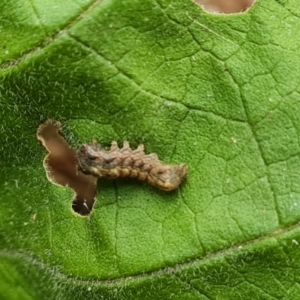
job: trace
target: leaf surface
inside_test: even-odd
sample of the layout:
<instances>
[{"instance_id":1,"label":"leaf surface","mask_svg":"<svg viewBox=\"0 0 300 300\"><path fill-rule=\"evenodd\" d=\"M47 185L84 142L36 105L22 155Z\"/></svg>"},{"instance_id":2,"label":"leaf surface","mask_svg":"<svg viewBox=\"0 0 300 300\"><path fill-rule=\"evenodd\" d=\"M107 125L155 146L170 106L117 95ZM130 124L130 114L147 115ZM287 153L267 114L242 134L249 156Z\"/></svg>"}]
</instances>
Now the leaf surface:
<instances>
[{"instance_id":1,"label":"leaf surface","mask_svg":"<svg viewBox=\"0 0 300 300\"><path fill-rule=\"evenodd\" d=\"M1 149L0 170L0 297L6 299L135 299L296 299L299 292L300 193L299 124L299 47L300 10L295 0L260 0L246 13L225 16L207 14L192 2L180 0L134 1L35 1L1 1L0 36L4 44L0 56L0 141ZM82 217L72 212L73 190L50 183L46 178L43 163L46 152L36 139L36 129L46 119L55 119L63 124L62 134L74 149L94 138L107 148L113 140L129 140L133 149L143 142L147 153L156 152L163 161L174 164L185 163L190 167L187 179L179 189L171 193L158 191L144 183L131 180L99 181L97 201L90 217Z\"/></svg>"}]
</instances>

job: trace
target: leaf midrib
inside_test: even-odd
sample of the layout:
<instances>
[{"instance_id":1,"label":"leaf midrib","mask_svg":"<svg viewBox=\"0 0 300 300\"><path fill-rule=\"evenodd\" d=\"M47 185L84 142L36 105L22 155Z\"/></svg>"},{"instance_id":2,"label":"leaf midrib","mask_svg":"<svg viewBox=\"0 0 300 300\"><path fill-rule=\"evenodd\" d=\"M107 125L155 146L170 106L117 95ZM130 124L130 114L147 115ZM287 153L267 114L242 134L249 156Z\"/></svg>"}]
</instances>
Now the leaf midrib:
<instances>
[{"instance_id":1,"label":"leaf midrib","mask_svg":"<svg viewBox=\"0 0 300 300\"><path fill-rule=\"evenodd\" d=\"M79 284L99 286L113 286L117 284L127 283L138 280L154 277L158 277L164 274L174 274L190 267L201 261L209 261L221 256L227 256L237 251L240 254L250 252L246 247L258 245L269 240L276 239L294 230L300 229L298 221L296 224L283 228L279 228L263 236L249 240L243 243L235 244L230 247L221 249L215 252L209 253L202 257L195 257L184 262L174 264L173 266L162 267L158 269L147 271L142 271L139 273L107 279L92 279L80 278L79 276L73 277L70 276L58 271L55 266L52 267L34 257L28 252L13 250L0 250L0 257L20 259L27 263L47 272L48 274L60 280L69 281L75 284Z\"/></svg>"}]
</instances>

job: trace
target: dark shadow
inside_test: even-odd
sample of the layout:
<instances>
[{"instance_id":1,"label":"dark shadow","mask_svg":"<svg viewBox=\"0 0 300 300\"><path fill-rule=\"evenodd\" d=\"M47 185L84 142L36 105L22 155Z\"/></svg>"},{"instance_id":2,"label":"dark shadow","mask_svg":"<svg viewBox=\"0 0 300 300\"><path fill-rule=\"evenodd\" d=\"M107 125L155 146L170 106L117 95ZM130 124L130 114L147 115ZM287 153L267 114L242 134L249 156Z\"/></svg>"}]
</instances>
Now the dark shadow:
<instances>
[{"instance_id":1,"label":"dark shadow","mask_svg":"<svg viewBox=\"0 0 300 300\"><path fill-rule=\"evenodd\" d=\"M96 190L97 178L77 171L77 152L68 145L68 144L59 133L61 126L59 122L52 120L47 120L44 124L40 125L37 131L37 137L42 143L49 153L45 158L43 163L48 180L52 183L64 186L68 186L75 191L75 197L72 204L73 211L81 215L85 216L90 214L92 210L96 197Z\"/></svg>"}]
</instances>

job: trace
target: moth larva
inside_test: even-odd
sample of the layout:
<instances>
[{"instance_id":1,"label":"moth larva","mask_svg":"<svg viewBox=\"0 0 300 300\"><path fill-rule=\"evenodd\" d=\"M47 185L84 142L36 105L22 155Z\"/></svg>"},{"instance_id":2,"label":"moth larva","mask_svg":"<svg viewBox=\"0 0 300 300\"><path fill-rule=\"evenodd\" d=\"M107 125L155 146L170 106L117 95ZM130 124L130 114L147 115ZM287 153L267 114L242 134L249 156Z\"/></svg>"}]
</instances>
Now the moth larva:
<instances>
[{"instance_id":1,"label":"moth larva","mask_svg":"<svg viewBox=\"0 0 300 300\"><path fill-rule=\"evenodd\" d=\"M125 141L121 150L118 146L116 141L113 141L111 145L111 149L108 151L104 149L98 144L94 142L82 145L78 152L78 170L86 174L95 176L101 178L105 178L114 179L120 177L125 177L136 178L143 181L146 181L150 184L162 190L169 191L176 189L182 182L186 176L187 172L187 168L186 164L176 165L165 164L158 159L157 155L153 153L146 155L144 152L144 145L140 144L137 149L133 150L130 148L129 143Z\"/></svg>"}]
</instances>

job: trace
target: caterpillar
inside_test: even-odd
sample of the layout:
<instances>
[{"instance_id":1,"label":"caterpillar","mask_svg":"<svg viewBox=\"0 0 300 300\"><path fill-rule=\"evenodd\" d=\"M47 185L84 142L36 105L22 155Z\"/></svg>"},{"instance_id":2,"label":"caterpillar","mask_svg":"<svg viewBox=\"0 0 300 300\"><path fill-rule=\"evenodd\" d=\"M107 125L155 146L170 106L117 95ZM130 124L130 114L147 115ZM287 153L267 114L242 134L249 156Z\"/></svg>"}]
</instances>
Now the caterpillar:
<instances>
[{"instance_id":1,"label":"caterpillar","mask_svg":"<svg viewBox=\"0 0 300 300\"><path fill-rule=\"evenodd\" d=\"M77 152L78 158L78 164L77 169L83 173L88 175L92 175L99 178L104 178L113 179L121 177L125 177L136 178L140 180L148 182L151 185L165 191L171 191L177 188L185 178L188 170L186 164L174 165L166 164L160 161L156 153L145 154L144 149L144 145L140 144L137 149L133 150L129 147L129 142L125 141L122 148L120 149L116 141L112 142L110 150L105 150L96 142L94 141L87 144L83 144Z\"/></svg>"}]
</instances>

